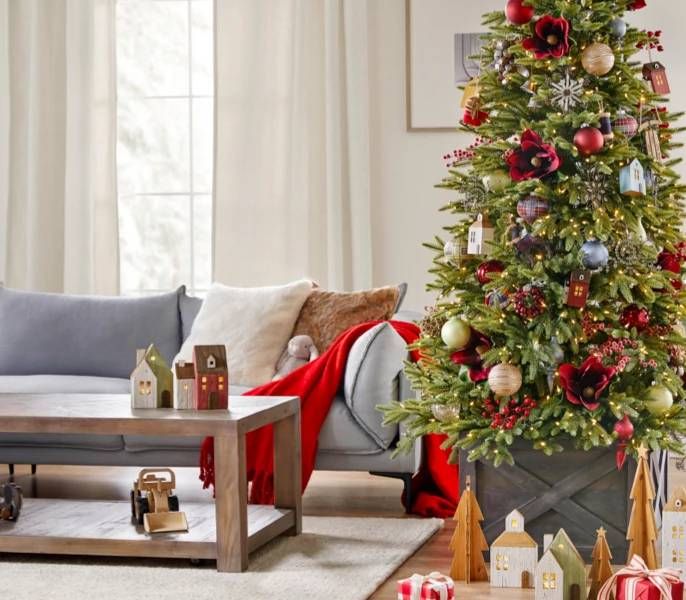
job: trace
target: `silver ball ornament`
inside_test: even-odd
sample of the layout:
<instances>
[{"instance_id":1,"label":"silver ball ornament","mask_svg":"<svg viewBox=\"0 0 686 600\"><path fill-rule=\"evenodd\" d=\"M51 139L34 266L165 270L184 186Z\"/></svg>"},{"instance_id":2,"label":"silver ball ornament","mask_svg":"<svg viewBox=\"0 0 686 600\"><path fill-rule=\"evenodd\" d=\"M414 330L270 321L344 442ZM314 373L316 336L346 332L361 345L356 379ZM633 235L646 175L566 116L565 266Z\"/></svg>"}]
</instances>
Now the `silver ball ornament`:
<instances>
[{"instance_id":1,"label":"silver ball ornament","mask_svg":"<svg viewBox=\"0 0 686 600\"><path fill-rule=\"evenodd\" d=\"M598 240L588 240L581 246L582 258L582 263L587 269L594 270L600 269L606 266L609 260L609 252L606 246Z\"/></svg>"},{"instance_id":2,"label":"silver ball ornament","mask_svg":"<svg viewBox=\"0 0 686 600\"><path fill-rule=\"evenodd\" d=\"M610 31L613 36L620 39L624 37L626 33L627 29L627 23L622 19L616 16L610 23Z\"/></svg>"}]
</instances>

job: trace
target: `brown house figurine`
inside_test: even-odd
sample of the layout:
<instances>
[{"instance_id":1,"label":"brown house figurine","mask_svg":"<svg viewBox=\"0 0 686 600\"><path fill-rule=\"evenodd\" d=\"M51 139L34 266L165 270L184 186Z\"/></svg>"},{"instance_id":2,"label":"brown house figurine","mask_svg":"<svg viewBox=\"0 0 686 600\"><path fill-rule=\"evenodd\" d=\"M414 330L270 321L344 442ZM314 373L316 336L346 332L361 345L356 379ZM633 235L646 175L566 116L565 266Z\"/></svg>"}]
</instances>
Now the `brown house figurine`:
<instances>
[{"instance_id":1,"label":"brown house figurine","mask_svg":"<svg viewBox=\"0 0 686 600\"><path fill-rule=\"evenodd\" d=\"M644 80L649 81L653 90L657 94L670 94L670 88L666 73L666 68L659 62L655 61L644 64L642 71Z\"/></svg>"},{"instance_id":2,"label":"brown house figurine","mask_svg":"<svg viewBox=\"0 0 686 600\"><path fill-rule=\"evenodd\" d=\"M569 306L578 308L585 307L589 293L589 287L591 275L591 271L579 270L571 273L569 282L566 291L566 304Z\"/></svg>"},{"instance_id":3,"label":"brown house figurine","mask_svg":"<svg viewBox=\"0 0 686 600\"><path fill-rule=\"evenodd\" d=\"M224 345L195 345L193 352L195 368L195 408L199 410L216 409L228 409L228 374L226 354L226 349Z\"/></svg>"}]
</instances>

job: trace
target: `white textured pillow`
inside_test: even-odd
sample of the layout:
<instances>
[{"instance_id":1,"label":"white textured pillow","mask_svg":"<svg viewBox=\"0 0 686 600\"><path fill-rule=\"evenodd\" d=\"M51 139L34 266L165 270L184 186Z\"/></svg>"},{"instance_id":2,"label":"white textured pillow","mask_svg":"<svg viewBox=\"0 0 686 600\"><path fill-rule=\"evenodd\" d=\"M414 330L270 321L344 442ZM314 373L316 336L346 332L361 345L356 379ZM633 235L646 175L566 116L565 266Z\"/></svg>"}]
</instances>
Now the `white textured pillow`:
<instances>
[{"instance_id":1,"label":"white textured pillow","mask_svg":"<svg viewBox=\"0 0 686 600\"><path fill-rule=\"evenodd\" d=\"M243 288L230 287L216 283L212 285L192 326L191 331L175 360L192 360L193 346L207 344L226 344L229 378L232 385L245 385L256 386L270 381L275 373L275 366L288 341L300 311L313 286L312 281L302 280L282 286Z\"/></svg>"}]
</instances>

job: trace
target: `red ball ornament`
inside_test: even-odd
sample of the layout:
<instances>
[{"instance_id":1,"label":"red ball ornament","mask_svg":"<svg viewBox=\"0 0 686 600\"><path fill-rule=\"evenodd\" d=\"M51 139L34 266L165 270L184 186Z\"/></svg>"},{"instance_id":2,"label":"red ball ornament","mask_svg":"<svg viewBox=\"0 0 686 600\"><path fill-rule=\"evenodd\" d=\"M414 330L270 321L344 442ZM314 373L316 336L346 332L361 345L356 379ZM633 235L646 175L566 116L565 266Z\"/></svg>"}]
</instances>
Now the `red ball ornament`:
<instances>
[{"instance_id":1,"label":"red ball ornament","mask_svg":"<svg viewBox=\"0 0 686 600\"><path fill-rule=\"evenodd\" d=\"M678 255L665 250L663 250L658 256L658 264L663 270L668 271L679 274L681 271L681 264L682 260Z\"/></svg>"},{"instance_id":2,"label":"red ball ornament","mask_svg":"<svg viewBox=\"0 0 686 600\"><path fill-rule=\"evenodd\" d=\"M600 152L604 145L604 138L600 130L594 127L586 126L578 130L575 135L573 140L576 147L583 156L588 156Z\"/></svg>"},{"instance_id":3,"label":"red ball ornament","mask_svg":"<svg viewBox=\"0 0 686 600\"><path fill-rule=\"evenodd\" d=\"M534 15L534 8L530 6L526 6L522 4L523 0L508 0L506 7L506 15L508 20L512 23L518 25L523 25L530 22Z\"/></svg>"},{"instance_id":4,"label":"red ball ornament","mask_svg":"<svg viewBox=\"0 0 686 600\"><path fill-rule=\"evenodd\" d=\"M624 309L620 317L620 323L627 328L635 327L638 331L642 331L649 325L650 319L649 312L644 308L639 308L636 304L628 306Z\"/></svg>"},{"instance_id":5,"label":"red ball ornament","mask_svg":"<svg viewBox=\"0 0 686 600\"><path fill-rule=\"evenodd\" d=\"M501 272L505 269L505 265L501 262L496 260L490 260L480 264L477 268L476 273L476 278L481 285L488 283L493 279L492 274Z\"/></svg>"}]
</instances>

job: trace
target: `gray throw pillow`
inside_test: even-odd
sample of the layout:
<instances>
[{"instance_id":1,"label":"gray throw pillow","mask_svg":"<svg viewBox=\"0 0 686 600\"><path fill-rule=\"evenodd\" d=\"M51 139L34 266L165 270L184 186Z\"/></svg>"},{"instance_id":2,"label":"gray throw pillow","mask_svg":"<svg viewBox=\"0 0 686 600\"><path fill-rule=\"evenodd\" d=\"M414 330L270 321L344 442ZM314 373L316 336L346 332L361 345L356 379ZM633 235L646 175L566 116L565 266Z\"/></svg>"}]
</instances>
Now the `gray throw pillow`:
<instances>
[{"instance_id":1,"label":"gray throw pillow","mask_svg":"<svg viewBox=\"0 0 686 600\"><path fill-rule=\"evenodd\" d=\"M187 295L185 287L179 298L179 305L181 318L182 332L182 341L185 341L189 335L194 321L203 303L203 299Z\"/></svg>"},{"instance_id":2,"label":"gray throw pillow","mask_svg":"<svg viewBox=\"0 0 686 600\"><path fill-rule=\"evenodd\" d=\"M0 375L54 374L128 378L135 365L136 349L154 343L166 360L170 362L180 349L181 336L179 296L185 288L159 295L142 297L107 297L52 294L20 291L0 287Z\"/></svg>"}]
</instances>

